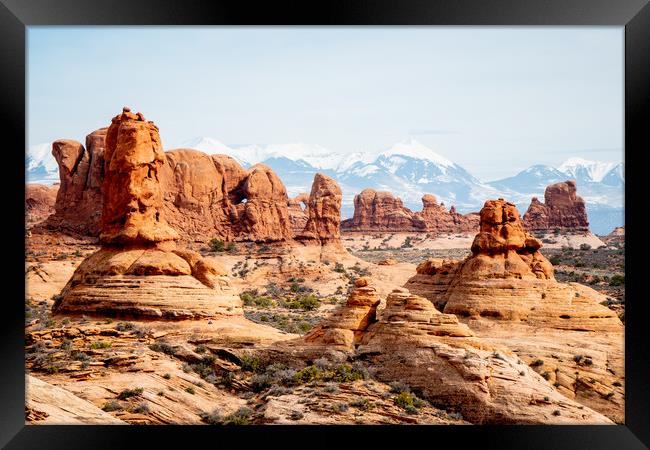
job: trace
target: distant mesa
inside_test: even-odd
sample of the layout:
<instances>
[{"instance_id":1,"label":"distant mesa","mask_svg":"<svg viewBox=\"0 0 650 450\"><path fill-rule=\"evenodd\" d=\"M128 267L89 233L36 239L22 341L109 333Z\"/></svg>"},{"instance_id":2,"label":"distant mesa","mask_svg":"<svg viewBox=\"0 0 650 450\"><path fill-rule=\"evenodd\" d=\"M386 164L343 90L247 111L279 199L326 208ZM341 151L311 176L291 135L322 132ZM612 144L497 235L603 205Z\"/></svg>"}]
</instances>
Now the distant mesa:
<instances>
[{"instance_id":1,"label":"distant mesa","mask_svg":"<svg viewBox=\"0 0 650 450\"><path fill-rule=\"evenodd\" d=\"M414 212L404 206L402 200L389 192L366 189L354 197L354 213L353 218L342 221L342 229L346 231L371 232L377 231L394 232L430 232L436 234L470 232L475 231L478 227L478 215L474 213L464 215L457 213L453 205L448 212L443 204L438 204L436 197L430 194L425 194L422 198L423 208L422 212Z\"/></svg>"},{"instance_id":2,"label":"distant mesa","mask_svg":"<svg viewBox=\"0 0 650 450\"><path fill-rule=\"evenodd\" d=\"M523 218L525 228L534 231L545 231L549 232L557 230L572 233L585 233L589 231L589 224L585 202L577 193L577 187L574 179L549 185L545 188L544 203L533 197L530 205Z\"/></svg>"},{"instance_id":3,"label":"distant mesa","mask_svg":"<svg viewBox=\"0 0 650 450\"><path fill-rule=\"evenodd\" d=\"M226 276L226 270L215 262L202 258L198 253L176 248L175 242L180 235L166 222L160 179L160 174L166 158L161 145L158 129L152 122L147 122L141 113L135 114L125 107L122 113L114 117L107 131L103 156L101 193L102 203L100 234L101 249L88 257L79 265L52 308L55 313L86 314L167 319L192 319L222 315L242 314L242 303ZM75 150L83 162L84 149L79 145L65 143L65 149ZM77 163L77 169L71 168L68 181L75 181L74 174L79 168ZM70 161L64 157L60 161Z\"/></svg>"}]
</instances>

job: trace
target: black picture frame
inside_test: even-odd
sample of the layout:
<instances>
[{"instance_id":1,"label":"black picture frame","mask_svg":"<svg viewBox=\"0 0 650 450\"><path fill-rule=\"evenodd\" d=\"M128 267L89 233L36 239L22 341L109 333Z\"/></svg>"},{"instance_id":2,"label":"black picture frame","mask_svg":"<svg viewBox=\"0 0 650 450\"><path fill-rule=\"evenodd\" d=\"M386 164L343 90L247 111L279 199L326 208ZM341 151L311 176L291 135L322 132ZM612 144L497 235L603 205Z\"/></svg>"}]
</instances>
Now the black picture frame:
<instances>
[{"instance_id":1,"label":"black picture frame","mask_svg":"<svg viewBox=\"0 0 650 450\"><path fill-rule=\"evenodd\" d=\"M5 287L2 304L0 395L0 444L12 449L79 448L129 448L144 445L148 448L199 447L199 439L212 447L234 440L230 445L267 445L275 440L286 445L346 445L351 437L362 438L365 446L380 444L396 433L399 442L414 445L441 445L443 439L485 448L565 448L614 449L646 448L650 443L649 327L645 324L648 300L644 293L645 262L650 251L646 230L644 192L650 138L647 129L650 98L650 7L647 0L447 0L442 1L408 0L285 2L134 0L0 0L0 83L2 94L0 105L4 158L11 157L3 172L3 204L12 211L5 216L5 249L11 249L11 263L4 265ZM626 425L607 426L365 427L206 427L153 426L147 427L85 426L25 426L24 336L23 307L20 297L25 295L24 274L17 261L24 253L24 187L25 183L24 164L26 114L26 27L33 25L514 25L529 26L569 25L574 26L611 25L625 27L625 152L626 180L625 203L626 241Z\"/></svg>"}]
</instances>

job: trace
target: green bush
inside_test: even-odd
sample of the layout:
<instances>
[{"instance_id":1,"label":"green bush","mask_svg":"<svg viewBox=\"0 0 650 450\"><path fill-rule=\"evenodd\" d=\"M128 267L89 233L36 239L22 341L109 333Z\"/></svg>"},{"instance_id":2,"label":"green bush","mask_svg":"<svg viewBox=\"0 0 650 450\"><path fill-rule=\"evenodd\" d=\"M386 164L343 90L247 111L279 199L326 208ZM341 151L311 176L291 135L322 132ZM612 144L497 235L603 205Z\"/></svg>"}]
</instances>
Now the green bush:
<instances>
[{"instance_id":1,"label":"green bush","mask_svg":"<svg viewBox=\"0 0 650 450\"><path fill-rule=\"evenodd\" d=\"M345 269L342 263L337 262L335 265L334 271L340 273L344 273L345 271Z\"/></svg>"},{"instance_id":2,"label":"green bush","mask_svg":"<svg viewBox=\"0 0 650 450\"><path fill-rule=\"evenodd\" d=\"M589 250L591 249L591 245L584 243L579 246L580 250L585 251Z\"/></svg>"},{"instance_id":3,"label":"green bush","mask_svg":"<svg viewBox=\"0 0 650 450\"><path fill-rule=\"evenodd\" d=\"M170 345L170 344L163 342L156 342L148 346L150 349L157 352L161 352L172 356L176 354L178 350L178 347Z\"/></svg>"},{"instance_id":4,"label":"green bush","mask_svg":"<svg viewBox=\"0 0 650 450\"><path fill-rule=\"evenodd\" d=\"M102 349L109 348L113 345L110 341L106 341L100 340L98 341L92 342L90 346L91 349Z\"/></svg>"},{"instance_id":5,"label":"green bush","mask_svg":"<svg viewBox=\"0 0 650 450\"><path fill-rule=\"evenodd\" d=\"M316 296L312 294L306 295L301 295L286 303L285 306L290 309L300 309L308 311L314 310L320 307L320 301Z\"/></svg>"},{"instance_id":6,"label":"green bush","mask_svg":"<svg viewBox=\"0 0 650 450\"><path fill-rule=\"evenodd\" d=\"M119 411L123 409L122 405L119 402L112 400L103 405L102 410L106 412Z\"/></svg>"},{"instance_id":7,"label":"green bush","mask_svg":"<svg viewBox=\"0 0 650 450\"><path fill-rule=\"evenodd\" d=\"M404 391L399 394L393 399L395 405L404 409L411 413L415 412L424 405L424 402L411 393L406 391Z\"/></svg>"},{"instance_id":8,"label":"green bush","mask_svg":"<svg viewBox=\"0 0 650 450\"><path fill-rule=\"evenodd\" d=\"M219 239L215 238L209 241L210 249L214 252L222 252L224 251L226 247L224 241L223 241Z\"/></svg>"},{"instance_id":9,"label":"green bush","mask_svg":"<svg viewBox=\"0 0 650 450\"><path fill-rule=\"evenodd\" d=\"M264 366L260 358L256 357L243 356L241 359L241 366L242 370L252 372L259 372L263 370Z\"/></svg>"},{"instance_id":10,"label":"green bush","mask_svg":"<svg viewBox=\"0 0 650 450\"><path fill-rule=\"evenodd\" d=\"M625 284L625 275L616 274L611 277L609 284L611 286L620 286Z\"/></svg>"},{"instance_id":11,"label":"green bush","mask_svg":"<svg viewBox=\"0 0 650 450\"><path fill-rule=\"evenodd\" d=\"M253 412L250 408L246 407L242 407L232 414L223 419L223 425L248 425L250 421L250 417Z\"/></svg>"},{"instance_id":12,"label":"green bush","mask_svg":"<svg viewBox=\"0 0 650 450\"><path fill-rule=\"evenodd\" d=\"M126 389L121 392L118 396L117 398L120 400L124 400L129 398L132 397L141 395L143 392L143 388L139 387L140 388L130 389Z\"/></svg>"}]
</instances>

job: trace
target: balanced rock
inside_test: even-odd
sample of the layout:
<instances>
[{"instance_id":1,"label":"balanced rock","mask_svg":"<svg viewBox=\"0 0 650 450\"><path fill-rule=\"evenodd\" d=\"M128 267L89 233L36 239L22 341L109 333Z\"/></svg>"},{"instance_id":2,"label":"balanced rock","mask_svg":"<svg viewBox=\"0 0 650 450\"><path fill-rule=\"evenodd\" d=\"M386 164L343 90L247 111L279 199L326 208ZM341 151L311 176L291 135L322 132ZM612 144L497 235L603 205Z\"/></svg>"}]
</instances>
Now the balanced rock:
<instances>
[{"instance_id":1,"label":"balanced rock","mask_svg":"<svg viewBox=\"0 0 650 450\"><path fill-rule=\"evenodd\" d=\"M56 313L87 313L158 318L183 319L214 316L218 314L242 314L241 302L225 275L225 270L194 252L174 249L178 233L168 225L165 218L160 180L160 172L165 160L157 127L144 119L141 113L135 114L126 109L114 118L108 130L104 155L103 205L100 240L103 247L82 262L64 288L54 306Z\"/></svg>"},{"instance_id":2,"label":"balanced rock","mask_svg":"<svg viewBox=\"0 0 650 450\"><path fill-rule=\"evenodd\" d=\"M606 297L590 288L576 283L559 283L554 279L552 266L540 252L541 243L524 231L516 209L513 204L500 200L489 200L481 211L480 231L472 244L472 255L462 261L430 260L418 266L416 275L404 285L411 291L426 298L445 313L456 315L481 338L492 343L510 347L564 395L606 415L617 422L623 419L623 326L615 312L602 305ZM589 356L587 364L582 362L585 356Z\"/></svg>"},{"instance_id":3,"label":"balanced rock","mask_svg":"<svg viewBox=\"0 0 650 450\"><path fill-rule=\"evenodd\" d=\"M585 202L577 193L576 181L570 180L553 184L546 187L543 204L535 196L523 218L525 228L529 230L542 231L554 231L558 229L564 232L589 232L589 224Z\"/></svg>"},{"instance_id":4,"label":"balanced rock","mask_svg":"<svg viewBox=\"0 0 650 450\"><path fill-rule=\"evenodd\" d=\"M58 190L58 185L52 186L48 186L41 184L31 183L25 185L25 217L27 225L38 223L48 218L54 211L54 207Z\"/></svg>"}]
</instances>

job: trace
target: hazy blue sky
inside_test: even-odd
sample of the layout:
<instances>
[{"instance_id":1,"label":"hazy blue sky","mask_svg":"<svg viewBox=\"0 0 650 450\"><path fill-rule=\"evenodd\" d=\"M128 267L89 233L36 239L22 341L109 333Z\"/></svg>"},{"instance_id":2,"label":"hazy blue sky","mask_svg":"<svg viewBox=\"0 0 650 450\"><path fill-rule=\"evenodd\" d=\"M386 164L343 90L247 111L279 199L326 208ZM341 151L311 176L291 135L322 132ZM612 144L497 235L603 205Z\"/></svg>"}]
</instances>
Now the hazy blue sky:
<instances>
[{"instance_id":1,"label":"hazy blue sky","mask_svg":"<svg viewBox=\"0 0 650 450\"><path fill-rule=\"evenodd\" d=\"M196 136L209 136L228 144L304 142L318 144L339 151L378 151L411 136L485 180L507 176L536 162L557 165L571 156L608 161L623 160L623 27L533 27L527 28L391 27L28 27L28 143L32 145L63 138L82 140L90 131L109 124L111 118L126 104L158 123L166 150Z\"/></svg>"}]
</instances>

